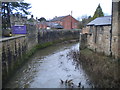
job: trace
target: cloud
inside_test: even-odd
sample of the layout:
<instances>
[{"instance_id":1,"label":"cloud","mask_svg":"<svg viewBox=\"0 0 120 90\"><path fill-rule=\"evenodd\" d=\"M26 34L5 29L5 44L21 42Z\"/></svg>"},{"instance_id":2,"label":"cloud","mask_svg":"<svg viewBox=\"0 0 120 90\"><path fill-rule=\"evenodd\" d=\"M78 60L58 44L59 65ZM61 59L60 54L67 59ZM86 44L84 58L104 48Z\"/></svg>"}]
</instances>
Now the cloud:
<instances>
[{"instance_id":1,"label":"cloud","mask_svg":"<svg viewBox=\"0 0 120 90\"><path fill-rule=\"evenodd\" d=\"M73 11L73 15L76 19L77 18L81 16L86 14L87 15L91 15L91 17L94 13L99 3L100 3L104 13L112 14L111 13L112 0L25 0L26 2L30 2L32 4L32 8L30 10L34 16L40 18L40 17L44 17L48 19L49 18L53 18L55 16L62 16L67 15L71 13L71 11Z\"/></svg>"}]
</instances>

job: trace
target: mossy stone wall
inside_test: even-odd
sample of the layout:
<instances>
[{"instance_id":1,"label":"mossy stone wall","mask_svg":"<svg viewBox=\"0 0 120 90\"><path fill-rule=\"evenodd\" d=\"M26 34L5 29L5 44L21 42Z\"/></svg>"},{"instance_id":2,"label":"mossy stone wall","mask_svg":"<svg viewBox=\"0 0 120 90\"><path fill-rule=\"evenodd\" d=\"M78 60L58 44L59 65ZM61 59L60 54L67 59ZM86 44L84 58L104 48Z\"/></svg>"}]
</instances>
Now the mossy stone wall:
<instances>
[{"instance_id":1,"label":"mossy stone wall","mask_svg":"<svg viewBox=\"0 0 120 90\"><path fill-rule=\"evenodd\" d=\"M23 65L36 51L42 48L44 48L55 43L60 42L66 40L75 39L79 39L79 30L75 31L77 30L38 30L34 27L36 26L28 25L27 24L27 28L28 34L26 35L19 35L12 37L5 38L1 40L0 45L2 45L2 51L1 49L2 57L2 83L4 84L11 76L12 75L13 75L15 71Z\"/></svg>"}]
</instances>

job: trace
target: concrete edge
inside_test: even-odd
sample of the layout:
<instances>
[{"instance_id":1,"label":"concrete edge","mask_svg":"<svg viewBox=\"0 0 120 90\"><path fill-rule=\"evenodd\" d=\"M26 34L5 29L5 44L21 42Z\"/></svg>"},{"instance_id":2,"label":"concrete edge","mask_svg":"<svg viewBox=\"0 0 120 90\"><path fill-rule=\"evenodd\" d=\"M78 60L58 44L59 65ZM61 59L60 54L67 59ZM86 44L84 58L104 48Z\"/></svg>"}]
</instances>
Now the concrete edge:
<instances>
[{"instance_id":1,"label":"concrete edge","mask_svg":"<svg viewBox=\"0 0 120 90\"><path fill-rule=\"evenodd\" d=\"M119 2L120 0L112 0L112 2Z\"/></svg>"},{"instance_id":2,"label":"concrete edge","mask_svg":"<svg viewBox=\"0 0 120 90\"><path fill-rule=\"evenodd\" d=\"M23 37L27 36L25 35L20 35L16 36L5 38L0 39L0 42L2 42L13 39Z\"/></svg>"}]
</instances>

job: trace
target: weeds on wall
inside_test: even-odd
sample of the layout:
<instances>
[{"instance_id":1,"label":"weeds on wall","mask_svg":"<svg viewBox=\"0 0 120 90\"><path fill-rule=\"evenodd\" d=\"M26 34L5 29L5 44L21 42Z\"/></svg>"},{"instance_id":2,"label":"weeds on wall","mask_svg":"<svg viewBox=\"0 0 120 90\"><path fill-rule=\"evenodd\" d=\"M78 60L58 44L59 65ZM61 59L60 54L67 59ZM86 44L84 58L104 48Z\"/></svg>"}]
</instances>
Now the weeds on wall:
<instances>
[{"instance_id":1,"label":"weeds on wall","mask_svg":"<svg viewBox=\"0 0 120 90\"><path fill-rule=\"evenodd\" d=\"M75 64L78 66L77 64L79 63L85 71L89 77L91 81L94 85L94 87L99 88L119 88L120 84L120 69L119 71L120 66L120 62L119 62L116 60L110 57L105 56L101 54L95 53L92 51L88 49L83 49L85 50L81 50L79 54L79 51L77 51L73 50L69 52L69 56L72 58L73 58L74 61L78 63Z\"/></svg>"}]
</instances>

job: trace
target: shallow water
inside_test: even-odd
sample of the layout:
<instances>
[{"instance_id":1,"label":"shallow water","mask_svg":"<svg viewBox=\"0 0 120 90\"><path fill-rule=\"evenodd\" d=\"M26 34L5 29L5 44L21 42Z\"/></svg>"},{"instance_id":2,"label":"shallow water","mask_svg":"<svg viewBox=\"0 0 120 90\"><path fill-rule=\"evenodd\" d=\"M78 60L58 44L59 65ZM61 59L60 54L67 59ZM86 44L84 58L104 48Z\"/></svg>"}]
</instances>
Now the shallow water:
<instances>
[{"instance_id":1,"label":"shallow water","mask_svg":"<svg viewBox=\"0 0 120 90\"><path fill-rule=\"evenodd\" d=\"M91 87L90 84L89 80L87 76L84 71L84 69L83 71L80 65L79 68L75 68L77 67L75 66L73 61L72 59L67 57L68 53L69 52L74 49L79 50L79 43L74 43L70 44L60 43L62 44L57 44L46 48L38 51L22 68L18 71L17 72L13 78L11 78L11 79L6 86L6 87L13 88L60 88L71 87L63 83L62 85L61 80L65 81L68 80L68 81L72 79L73 87L77 87L79 82L81 83L81 87L87 88Z\"/></svg>"}]
</instances>

